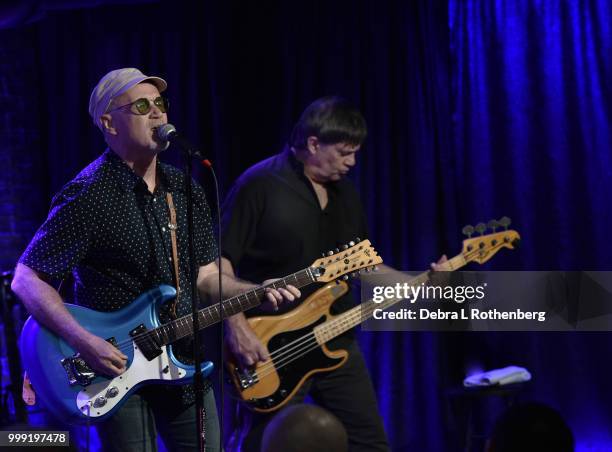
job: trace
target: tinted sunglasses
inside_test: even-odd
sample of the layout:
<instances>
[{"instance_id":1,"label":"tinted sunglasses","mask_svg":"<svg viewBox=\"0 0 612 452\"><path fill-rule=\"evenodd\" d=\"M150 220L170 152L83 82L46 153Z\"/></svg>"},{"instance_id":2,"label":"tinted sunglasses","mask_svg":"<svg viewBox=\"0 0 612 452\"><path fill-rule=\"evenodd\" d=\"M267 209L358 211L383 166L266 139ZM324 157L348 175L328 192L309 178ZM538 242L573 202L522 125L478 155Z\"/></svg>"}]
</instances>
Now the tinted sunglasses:
<instances>
[{"instance_id":1,"label":"tinted sunglasses","mask_svg":"<svg viewBox=\"0 0 612 452\"><path fill-rule=\"evenodd\" d=\"M153 104L163 113L167 113L169 106L169 102L167 98L160 96L151 101L147 98L140 98L132 102L115 108L108 111L111 112L122 108L134 106L133 112L142 115L148 114L151 110Z\"/></svg>"}]
</instances>

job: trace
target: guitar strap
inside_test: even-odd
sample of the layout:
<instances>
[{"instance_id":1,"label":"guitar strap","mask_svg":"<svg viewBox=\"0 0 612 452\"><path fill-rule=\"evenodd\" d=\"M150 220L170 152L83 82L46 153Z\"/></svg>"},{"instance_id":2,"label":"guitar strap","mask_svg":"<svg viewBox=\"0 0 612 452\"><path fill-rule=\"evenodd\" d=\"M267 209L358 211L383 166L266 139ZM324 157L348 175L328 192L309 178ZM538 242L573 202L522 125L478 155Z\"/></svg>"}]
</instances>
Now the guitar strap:
<instances>
[{"instance_id":1,"label":"guitar strap","mask_svg":"<svg viewBox=\"0 0 612 452\"><path fill-rule=\"evenodd\" d=\"M176 233L177 227L176 212L171 192L167 192L166 196L170 217L170 222L167 224L170 231L172 246L172 256L174 271L175 282L177 294L174 300L169 307L170 318L177 319L176 308L179 297L180 291L179 268L178 251Z\"/></svg>"}]
</instances>

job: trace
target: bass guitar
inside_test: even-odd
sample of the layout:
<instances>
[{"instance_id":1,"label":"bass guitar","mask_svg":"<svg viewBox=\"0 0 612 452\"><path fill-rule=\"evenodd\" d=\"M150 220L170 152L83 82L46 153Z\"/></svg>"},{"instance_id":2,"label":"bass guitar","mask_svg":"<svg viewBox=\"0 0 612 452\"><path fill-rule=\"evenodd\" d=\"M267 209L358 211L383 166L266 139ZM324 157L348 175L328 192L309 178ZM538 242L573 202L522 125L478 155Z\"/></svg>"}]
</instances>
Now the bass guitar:
<instances>
[{"instance_id":1,"label":"bass guitar","mask_svg":"<svg viewBox=\"0 0 612 452\"><path fill-rule=\"evenodd\" d=\"M387 309L402 300L401 298L390 299L382 303L375 303L371 299L339 315L333 316L329 311L333 302L348 291L348 286L343 280L329 283L314 293L295 309L283 315L251 317L247 320L263 344L267 346L271 358L248 369L240 369L231 355L227 362L229 379L240 398L249 408L263 413L276 411L287 403L310 376L320 372L329 372L341 366L348 357L348 351L340 349L332 351L325 346L327 342L371 317L375 309ZM470 262L485 263L502 248L514 249L520 241L520 235L512 229L464 240L462 253L439 265L441 271L455 271ZM411 279L409 284L417 286L428 281L431 273L427 271ZM481 234L486 229L482 223ZM495 223L490 222L491 227L496 228Z\"/></svg>"},{"instance_id":2,"label":"bass guitar","mask_svg":"<svg viewBox=\"0 0 612 452\"><path fill-rule=\"evenodd\" d=\"M175 357L171 344L192 334L192 316L188 315L162 325L158 316L160 306L175 297L177 291L169 285L162 285L145 293L127 306L116 312L101 312L71 304L65 304L68 310L82 326L92 333L104 338L128 356L126 371L117 377L98 375L63 339L31 317L26 321L21 336L22 361L38 398L59 419L73 424L106 419L112 415L134 391L146 384L185 384L193 380L194 366L184 364ZM383 262L368 240L358 243L313 262L311 266L286 277L223 301L221 307L215 304L198 311L199 327L203 329L227 317L259 305L267 288L283 288L290 284L299 288L315 282L328 282L348 273L375 266ZM207 377L213 370L212 362L203 362L202 373Z\"/></svg>"}]
</instances>

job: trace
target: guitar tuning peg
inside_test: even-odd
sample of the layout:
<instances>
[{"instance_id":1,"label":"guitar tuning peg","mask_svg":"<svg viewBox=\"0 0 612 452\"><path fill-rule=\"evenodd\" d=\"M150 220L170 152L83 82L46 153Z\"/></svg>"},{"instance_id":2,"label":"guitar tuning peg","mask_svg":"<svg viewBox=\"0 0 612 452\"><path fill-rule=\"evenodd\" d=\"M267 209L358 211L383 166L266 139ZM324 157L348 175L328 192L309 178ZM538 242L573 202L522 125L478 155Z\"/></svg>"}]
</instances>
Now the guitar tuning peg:
<instances>
[{"instance_id":1,"label":"guitar tuning peg","mask_svg":"<svg viewBox=\"0 0 612 452\"><path fill-rule=\"evenodd\" d=\"M374 272L378 272L379 271L379 267L375 265L375 266L372 267L372 271Z\"/></svg>"},{"instance_id":2,"label":"guitar tuning peg","mask_svg":"<svg viewBox=\"0 0 612 452\"><path fill-rule=\"evenodd\" d=\"M343 244L345 245L342 245L342 250L344 250L348 249L349 246L347 244Z\"/></svg>"},{"instance_id":3,"label":"guitar tuning peg","mask_svg":"<svg viewBox=\"0 0 612 452\"><path fill-rule=\"evenodd\" d=\"M506 231L511 223L511 219L509 217L505 216L499 220L499 223Z\"/></svg>"},{"instance_id":4,"label":"guitar tuning peg","mask_svg":"<svg viewBox=\"0 0 612 452\"><path fill-rule=\"evenodd\" d=\"M489 221L487 225L489 229L491 229L494 234L496 230L500 226L499 222L493 219Z\"/></svg>"},{"instance_id":5,"label":"guitar tuning peg","mask_svg":"<svg viewBox=\"0 0 612 452\"><path fill-rule=\"evenodd\" d=\"M483 235L487 228L487 226L483 223L479 223L475 226L475 230L481 235Z\"/></svg>"},{"instance_id":6,"label":"guitar tuning peg","mask_svg":"<svg viewBox=\"0 0 612 452\"><path fill-rule=\"evenodd\" d=\"M340 251L339 247L338 249L337 247L335 250L335 253L339 253Z\"/></svg>"},{"instance_id":7,"label":"guitar tuning peg","mask_svg":"<svg viewBox=\"0 0 612 452\"><path fill-rule=\"evenodd\" d=\"M355 245L355 242L354 241L350 241L349 243L349 247L350 245L351 247Z\"/></svg>"},{"instance_id":8,"label":"guitar tuning peg","mask_svg":"<svg viewBox=\"0 0 612 452\"><path fill-rule=\"evenodd\" d=\"M474 232L474 227L470 225L467 225L463 227L462 232L465 235L469 238L471 238L471 237Z\"/></svg>"},{"instance_id":9,"label":"guitar tuning peg","mask_svg":"<svg viewBox=\"0 0 612 452\"><path fill-rule=\"evenodd\" d=\"M346 275L346 274L342 276L342 279L345 281L349 279L349 275Z\"/></svg>"},{"instance_id":10,"label":"guitar tuning peg","mask_svg":"<svg viewBox=\"0 0 612 452\"><path fill-rule=\"evenodd\" d=\"M327 252L327 256L331 256L335 253L331 250Z\"/></svg>"},{"instance_id":11,"label":"guitar tuning peg","mask_svg":"<svg viewBox=\"0 0 612 452\"><path fill-rule=\"evenodd\" d=\"M362 240L358 237L356 237L355 242L358 243Z\"/></svg>"}]
</instances>

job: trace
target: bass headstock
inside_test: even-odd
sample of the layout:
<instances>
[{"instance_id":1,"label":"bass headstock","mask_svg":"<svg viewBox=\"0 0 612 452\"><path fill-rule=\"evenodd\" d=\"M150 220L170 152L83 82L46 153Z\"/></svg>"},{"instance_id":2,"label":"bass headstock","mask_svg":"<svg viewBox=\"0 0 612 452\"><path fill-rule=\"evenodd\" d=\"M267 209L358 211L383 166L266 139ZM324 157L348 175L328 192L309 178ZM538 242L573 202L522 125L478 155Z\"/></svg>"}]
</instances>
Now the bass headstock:
<instances>
[{"instance_id":1,"label":"bass headstock","mask_svg":"<svg viewBox=\"0 0 612 452\"><path fill-rule=\"evenodd\" d=\"M475 226L467 225L461 230L469 238L463 241L462 255L466 262L477 262L481 265L491 259L501 248L515 249L520 244L520 236L517 231L508 229L512 221L507 217L503 217L499 220L491 220L486 224L480 223ZM484 234L487 230L491 230L493 233ZM481 234L476 237L471 237L475 233ZM499 232L495 232L500 228L504 229Z\"/></svg>"}]
</instances>

